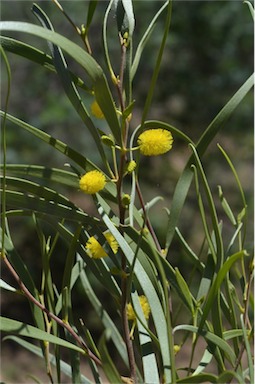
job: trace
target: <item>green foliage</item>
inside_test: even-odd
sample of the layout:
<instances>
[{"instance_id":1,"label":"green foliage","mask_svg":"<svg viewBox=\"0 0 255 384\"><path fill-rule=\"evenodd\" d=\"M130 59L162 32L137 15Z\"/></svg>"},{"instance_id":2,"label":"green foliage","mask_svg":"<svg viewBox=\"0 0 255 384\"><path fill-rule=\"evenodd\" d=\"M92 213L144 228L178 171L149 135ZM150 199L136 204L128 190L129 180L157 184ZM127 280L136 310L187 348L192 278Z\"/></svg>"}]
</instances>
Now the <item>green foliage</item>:
<instances>
[{"instance_id":1,"label":"green foliage","mask_svg":"<svg viewBox=\"0 0 255 384\"><path fill-rule=\"evenodd\" d=\"M5 317L1 317L1 331L8 334L2 340L11 340L44 359L50 382L61 382L64 373L74 383L91 383L81 371L81 360L86 359L95 382L103 382L105 375L109 382L134 383L138 382L153 383L253 382L252 329L252 290L253 268L246 242L248 206L242 185L230 155L218 144L219 152L230 169L232 178L236 185L233 190L240 200L240 210L236 212L219 184L217 194L212 187L203 163L205 154L217 134L234 114L237 107L244 108L253 83L253 76L248 77L203 132L195 143L187 133L165 121L148 119L151 108L171 23L175 20L171 0L159 5L139 40L136 34L136 12L141 12L142 5L130 0L110 1L104 12L102 24L103 33L101 49L105 55L106 67L94 57L91 46L93 21L102 5L96 1L88 1L86 23L79 27L57 1L53 1L79 38L80 45L55 31L49 16L35 3L32 11L42 26L20 21L1 21L1 51L7 74L7 92L5 106L1 112L3 157L2 172L2 199L3 205L1 225L2 262L19 287L15 288L3 278L0 282L0 287L14 295L22 294L30 303L34 325ZM35 65L40 65L39 71L49 71L57 77L72 108L84 125L84 136L90 137L96 161L52 134L46 133L40 125L28 123L8 112L12 77L9 53L23 57ZM151 141L145 143L153 155L159 156L171 149L170 143L157 140L155 129L174 136L173 149L180 141L191 154L178 178L170 206L165 207L168 221L164 230L164 240L159 240L151 219L151 209L157 207L163 197L155 195L151 201L146 201L140 183L144 169L145 155L136 140L142 132L151 130ZM50 148L53 159L58 151L68 160L69 170L37 164L8 164L8 138L6 134L11 126L39 140L40 146ZM28 217L36 232L41 259L41 283L37 282L26 259L16 250L12 223L22 217ZM153 70L144 102L133 100L133 90L139 79L139 67L157 22L165 23L154 56ZM204 233L199 250L194 250L180 230L184 209L190 189L194 189L196 205ZM181 252L187 254L191 271L187 281L185 264L175 268L171 255L175 246L174 241L179 241ZM59 250L60 241L65 244L66 256L62 255L63 271L59 284L55 283L54 256ZM73 301L77 295L88 304L89 312L78 322ZM83 194L79 178L90 171L90 182L97 191L90 196ZM23 40L23 34L48 42L50 54ZM109 39L111 13L116 24L115 40ZM119 49L119 69L116 71L116 57L111 55L112 44ZM66 192L80 189L81 200L77 202ZM141 116L137 125L133 115L142 103ZM225 221L231 228L230 240L226 237ZM150 315L146 311L140 297L145 296ZM65 362L66 356L61 347L69 350L69 363ZM188 361L182 361L187 348L190 352ZM101 185L95 175L99 175L106 185ZM51 365L56 366L56 377L52 372ZM102 286L109 300L102 297ZM86 209L80 201L94 207ZM164 173L171 172L166 162ZM9 37L10 33L18 33L18 37ZM225 215L219 219L219 208ZM25 339L32 338L38 345ZM129 173L129 164L134 165Z\"/></svg>"}]
</instances>

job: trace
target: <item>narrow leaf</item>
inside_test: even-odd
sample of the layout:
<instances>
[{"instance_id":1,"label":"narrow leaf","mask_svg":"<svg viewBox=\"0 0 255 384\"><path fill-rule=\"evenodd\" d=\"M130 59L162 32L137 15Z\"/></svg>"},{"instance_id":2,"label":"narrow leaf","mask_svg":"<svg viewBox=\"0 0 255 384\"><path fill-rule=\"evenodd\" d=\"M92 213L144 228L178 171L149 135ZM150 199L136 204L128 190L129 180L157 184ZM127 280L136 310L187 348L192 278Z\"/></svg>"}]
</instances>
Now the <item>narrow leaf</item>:
<instances>
[{"instance_id":1,"label":"narrow leaf","mask_svg":"<svg viewBox=\"0 0 255 384\"><path fill-rule=\"evenodd\" d=\"M0 317L0 327L1 331L19 335L22 336L33 338L37 340L47 341L54 344L63 346L63 347L75 350L85 355L85 351L79 347L58 337L57 337L28 324L14 320L10 319L11 318Z\"/></svg>"},{"instance_id":2,"label":"narrow leaf","mask_svg":"<svg viewBox=\"0 0 255 384\"><path fill-rule=\"evenodd\" d=\"M156 14L149 25L138 45L134 58L132 65L131 72L131 79L133 80L134 77L136 73L140 60L142 53L151 34L158 18L161 14L168 4L167 0Z\"/></svg>"},{"instance_id":3,"label":"narrow leaf","mask_svg":"<svg viewBox=\"0 0 255 384\"><path fill-rule=\"evenodd\" d=\"M16 54L42 66L51 71L56 72L53 62L52 57L44 52L34 47L16 39L9 37L4 36L0 36L0 43L6 51ZM83 89L91 94L91 90L87 87L82 79L76 76L76 75L69 71L70 77L71 75L72 80L75 84Z\"/></svg>"},{"instance_id":4,"label":"narrow leaf","mask_svg":"<svg viewBox=\"0 0 255 384\"><path fill-rule=\"evenodd\" d=\"M234 254L227 259L221 268L218 272L216 278L213 283L210 289L203 309L203 313L200 322L200 323L199 327L201 330L207 318L209 312L212 308L213 301L214 301L218 294L219 289L221 284L226 276L226 275L234 263L245 256L245 251L241 251Z\"/></svg>"},{"instance_id":5,"label":"narrow leaf","mask_svg":"<svg viewBox=\"0 0 255 384\"><path fill-rule=\"evenodd\" d=\"M175 382L182 384L191 384L191 383L195 384L206 383L206 382L213 383L217 383L217 376L212 374L206 373L202 374L201 374L189 376L181 379L179 379Z\"/></svg>"},{"instance_id":6,"label":"narrow leaf","mask_svg":"<svg viewBox=\"0 0 255 384\"><path fill-rule=\"evenodd\" d=\"M3 338L4 342L6 340L11 340L22 346L24 348L38 356L42 358L44 358L43 354L40 348L35 345L30 343L27 341L16 336L7 336ZM61 372L71 378L72 374L71 366L62 360L60 360L60 362ZM89 380L83 375L81 375L81 384L91 384L93 383ZM49 355L49 359L50 363L56 366L56 359L54 355L50 353Z\"/></svg>"},{"instance_id":7,"label":"narrow leaf","mask_svg":"<svg viewBox=\"0 0 255 384\"><path fill-rule=\"evenodd\" d=\"M254 367L252 354L251 347L251 343L248 338L246 326L244 321L244 317L245 316L241 315L241 323L243 334L244 341L246 353L247 353L248 366L249 370L250 382L253 383L254 381Z\"/></svg>"},{"instance_id":8,"label":"narrow leaf","mask_svg":"<svg viewBox=\"0 0 255 384\"><path fill-rule=\"evenodd\" d=\"M254 78L252 74L223 108L207 128L197 144L196 149L200 157L201 158L212 140L218 132L224 126L238 106L253 86ZM190 166L194 161L193 154L188 161L182 174L177 183L172 201L171 209L169 217L167 234L166 239L166 248L168 248L174 236L176 226L190 186L193 176Z\"/></svg>"},{"instance_id":9,"label":"narrow leaf","mask_svg":"<svg viewBox=\"0 0 255 384\"><path fill-rule=\"evenodd\" d=\"M185 297L189 308L192 314L194 315L194 307L191 293L185 280L181 274L178 268L175 268L176 276L177 281L181 291L182 291L183 296Z\"/></svg>"},{"instance_id":10,"label":"narrow leaf","mask_svg":"<svg viewBox=\"0 0 255 384\"><path fill-rule=\"evenodd\" d=\"M50 41L58 46L68 53L72 58L84 68L94 85L95 96L113 134L117 141L120 142L121 136L120 128L115 106L107 81L102 69L94 59L84 50L73 42L57 33L29 23L19 22L5 21L0 23L0 30L5 31L22 32L34 35Z\"/></svg>"},{"instance_id":11,"label":"narrow leaf","mask_svg":"<svg viewBox=\"0 0 255 384\"><path fill-rule=\"evenodd\" d=\"M236 358L235 354L232 349L233 348L227 344L228 343L218 336L208 331L204 331L200 329L197 327L189 325L179 325L174 328L173 331L174 332L186 330L193 333L196 333L201 336L205 338L208 342L212 342L215 346L217 346L225 352L229 357L230 361L234 367L235 360Z\"/></svg>"},{"instance_id":12,"label":"narrow leaf","mask_svg":"<svg viewBox=\"0 0 255 384\"><path fill-rule=\"evenodd\" d=\"M7 283L2 279L0 279L0 288L10 291L15 292L17 292L16 288L13 287Z\"/></svg>"},{"instance_id":13,"label":"narrow leaf","mask_svg":"<svg viewBox=\"0 0 255 384\"><path fill-rule=\"evenodd\" d=\"M169 363L171 360L169 348L173 342L172 340L168 340L172 337L168 329L166 320L166 316L163 309L159 296L154 287L149 277L146 273L140 261L136 260L134 271L139 283L143 290L145 295L147 298L152 309L152 314L158 337L161 350L161 355L163 360L165 377L167 381L171 382L171 375L174 375L176 373L171 371L171 367L173 370L173 362L170 368ZM112 234L115 238L126 257L129 264L132 265L133 260L134 256L134 252L130 246L100 206L98 210L103 220L109 229Z\"/></svg>"},{"instance_id":14,"label":"narrow leaf","mask_svg":"<svg viewBox=\"0 0 255 384\"><path fill-rule=\"evenodd\" d=\"M95 145L97 146L98 152L101 156L102 161L107 165L108 164L100 137L99 130L95 126L92 121L86 108L85 107L76 87L71 78L66 61L62 52L60 48L53 44L49 43L55 67L60 79L64 89L70 101L77 112L87 127L90 133L94 140ZM37 4L33 4L33 11L43 26L49 30L54 31L51 22L47 16Z\"/></svg>"},{"instance_id":15,"label":"narrow leaf","mask_svg":"<svg viewBox=\"0 0 255 384\"><path fill-rule=\"evenodd\" d=\"M110 383L121 383L121 378L117 369L113 362L107 349L106 342L106 335L104 334L101 338L98 345L99 350L102 363L104 372L106 375Z\"/></svg>"},{"instance_id":16,"label":"narrow leaf","mask_svg":"<svg viewBox=\"0 0 255 384\"><path fill-rule=\"evenodd\" d=\"M237 224L236 221L235 217L228 203L228 202L224 196L222 189L222 188L219 184L218 189L219 196L222 206L222 207L224 210L231 223L235 226Z\"/></svg>"},{"instance_id":17,"label":"narrow leaf","mask_svg":"<svg viewBox=\"0 0 255 384\"><path fill-rule=\"evenodd\" d=\"M138 316L141 321L137 321L138 331L139 335L140 345L142 355L142 359L144 376L144 383L159 383L160 381L158 372L158 368L155 354L153 350L153 345L149 333L143 325L147 323L143 313L139 300L137 292L133 292L131 295L134 309Z\"/></svg>"}]
</instances>

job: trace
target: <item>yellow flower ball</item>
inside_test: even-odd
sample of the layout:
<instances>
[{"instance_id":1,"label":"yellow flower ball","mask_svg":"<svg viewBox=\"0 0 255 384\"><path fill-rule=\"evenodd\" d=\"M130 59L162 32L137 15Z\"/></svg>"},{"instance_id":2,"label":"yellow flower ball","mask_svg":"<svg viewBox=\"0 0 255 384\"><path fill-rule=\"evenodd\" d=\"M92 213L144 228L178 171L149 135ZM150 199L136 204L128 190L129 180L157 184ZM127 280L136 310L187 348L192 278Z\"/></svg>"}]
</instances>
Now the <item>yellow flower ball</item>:
<instances>
[{"instance_id":1,"label":"yellow flower ball","mask_svg":"<svg viewBox=\"0 0 255 384\"><path fill-rule=\"evenodd\" d=\"M103 258L107 256L107 254L104 249L98 241L94 236L93 236L88 239L88 240L86 244L86 250L89 256L96 259ZM116 254L118 250L118 244L116 240L112 234L111 233L107 233L103 235L106 239L114 254Z\"/></svg>"},{"instance_id":2,"label":"yellow flower ball","mask_svg":"<svg viewBox=\"0 0 255 384\"><path fill-rule=\"evenodd\" d=\"M173 139L172 134L168 130L162 129L149 129L151 130L147 130L140 134L137 141L140 148L141 153L146 156L155 156L163 154L169 151L172 147Z\"/></svg>"},{"instance_id":3,"label":"yellow flower ball","mask_svg":"<svg viewBox=\"0 0 255 384\"><path fill-rule=\"evenodd\" d=\"M147 299L146 296L143 295L139 296L140 305L141 305L146 321L147 320L148 320L150 313L150 307ZM128 303L127 306L127 314L128 320L131 320L136 321L136 316L131 303Z\"/></svg>"},{"instance_id":4,"label":"yellow flower ball","mask_svg":"<svg viewBox=\"0 0 255 384\"><path fill-rule=\"evenodd\" d=\"M94 194L98 192L104 188L106 183L106 180L104 174L99 171L95 170L87 172L85 175L84 174L81 178L79 182L80 189L87 194Z\"/></svg>"},{"instance_id":5,"label":"yellow flower ball","mask_svg":"<svg viewBox=\"0 0 255 384\"><path fill-rule=\"evenodd\" d=\"M91 104L91 111L94 116L99 119L103 119L104 117L104 115L96 100Z\"/></svg>"}]
</instances>

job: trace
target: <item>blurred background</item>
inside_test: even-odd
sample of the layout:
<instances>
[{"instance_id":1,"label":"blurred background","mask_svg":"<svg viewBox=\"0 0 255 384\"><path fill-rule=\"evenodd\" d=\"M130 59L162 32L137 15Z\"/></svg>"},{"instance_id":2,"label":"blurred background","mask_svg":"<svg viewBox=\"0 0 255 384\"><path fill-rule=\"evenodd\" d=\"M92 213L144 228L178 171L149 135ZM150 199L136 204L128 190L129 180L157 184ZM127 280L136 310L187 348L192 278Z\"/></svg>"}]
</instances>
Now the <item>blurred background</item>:
<instances>
[{"instance_id":1,"label":"blurred background","mask_svg":"<svg viewBox=\"0 0 255 384\"><path fill-rule=\"evenodd\" d=\"M174 0L172 22L149 118L165 121L183 131L196 142L212 120L253 71L253 23L248 7L241 1L182 1ZM100 166L100 162L89 134L67 99L55 74L23 58L7 53L12 72L11 98L8 112L63 141ZM236 215L241 210L241 201L234 178L217 146L219 142L233 161L246 194L249 212L249 221L246 249L252 253L253 241L253 94L249 93L210 146L203 158L203 163L218 208L219 218L224 220L223 225L227 243L231 236L232 230L223 214L218 196L218 185L222 186L224 192ZM145 202L158 195L164 198L151 212L151 219L163 248L167 218L164 207L170 208L175 185L191 153L186 145L176 140L172 150L163 157L144 159L140 175ZM8 125L8 163L45 165L64 169L66 158L18 127ZM164 27L164 17L161 16L145 50L135 78L133 94L135 105L131 124L133 129L140 123L143 105L148 89ZM17 218L10 222L16 248L40 287L41 262L38 239L31 219ZM192 186L180 219L179 227L183 235L195 252L199 251L204 236L197 206L194 186ZM158 1L134 1L136 24L134 38L134 50L152 18L164 2ZM39 24L31 11L33 1L1 1L1 19L23 21ZM2 315L31 323L29 307L23 296L2 292ZM89 36L94 57L105 70L104 56L101 46L102 22L108 1L99 1ZM38 1L37 3L49 16L56 30L77 43L81 43L73 28L52 1ZM62 6L78 27L86 22L88 1L63 1ZM73 298L78 317L86 317L88 327L93 324L94 331L100 333L100 325L96 325L92 310L83 300L77 287ZM115 18L110 14L108 29L110 54L117 74L120 56ZM63 268L67 250L60 240L58 248L53 258L53 273L55 286L61 285ZM184 276L189 274L190 265L178 242L173 241L170 258L172 264L179 267ZM89 213L94 213L90 197L84 197L77 189L58 189ZM24 35L10 34L40 49L49 51L44 40ZM5 364L5 379L14 382L24 382L18 370ZM2 109L4 104L6 89L6 72L2 63ZM4 355L8 356L10 345L18 355L18 347L8 342L3 342ZM89 106L92 101L91 96L81 92L85 104ZM81 78L84 74L69 61L70 66ZM100 285L97 293L108 297ZM2 273L5 280L11 281L3 268ZM104 122L95 120L97 126L103 128ZM25 366L27 360L18 359Z\"/></svg>"}]
</instances>

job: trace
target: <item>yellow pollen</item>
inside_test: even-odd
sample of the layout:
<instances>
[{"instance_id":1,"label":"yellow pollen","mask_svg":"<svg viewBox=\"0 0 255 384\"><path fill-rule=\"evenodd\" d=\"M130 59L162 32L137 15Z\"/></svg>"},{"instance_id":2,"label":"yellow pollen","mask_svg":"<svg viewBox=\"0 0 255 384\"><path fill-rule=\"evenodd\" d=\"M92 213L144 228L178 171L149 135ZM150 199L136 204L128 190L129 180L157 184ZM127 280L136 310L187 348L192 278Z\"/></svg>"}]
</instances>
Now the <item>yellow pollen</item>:
<instances>
[{"instance_id":1,"label":"yellow pollen","mask_svg":"<svg viewBox=\"0 0 255 384\"><path fill-rule=\"evenodd\" d=\"M140 134L137 141L140 148L141 153L146 156L155 156L163 154L169 151L172 147L173 139L172 134L168 130L162 129L149 129L151 130L147 130Z\"/></svg>"}]
</instances>

